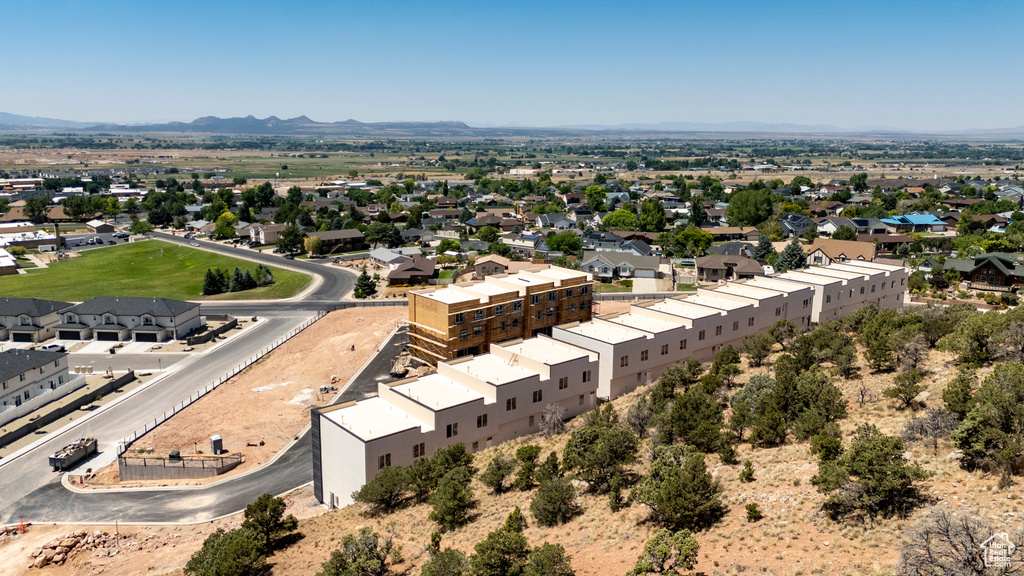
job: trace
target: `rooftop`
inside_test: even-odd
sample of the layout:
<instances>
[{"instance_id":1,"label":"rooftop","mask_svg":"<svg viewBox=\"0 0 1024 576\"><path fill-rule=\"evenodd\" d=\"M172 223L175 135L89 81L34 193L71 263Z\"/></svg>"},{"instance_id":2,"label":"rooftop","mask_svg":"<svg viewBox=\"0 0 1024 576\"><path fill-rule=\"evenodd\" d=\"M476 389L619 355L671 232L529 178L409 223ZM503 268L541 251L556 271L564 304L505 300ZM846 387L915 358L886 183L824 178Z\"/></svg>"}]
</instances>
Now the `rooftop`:
<instances>
[{"instance_id":1,"label":"rooftop","mask_svg":"<svg viewBox=\"0 0 1024 576\"><path fill-rule=\"evenodd\" d=\"M520 381L537 375L536 373L521 366L511 365L506 361L491 354L484 354L463 362L449 363L449 366L456 370L467 374L475 378L498 386L512 382Z\"/></svg>"},{"instance_id":2,"label":"rooftop","mask_svg":"<svg viewBox=\"0 0 1024 576\"><path fill-rule=\"evenodd\" d=\"M694 296L690 296L684 299L687 303L728 311L750 306L748 303L742 303L722 298L718 298L706 295L699 294Z\"/></svg>"},{"instance_id":3,"label":"rooftop","mask_svg":"<svg viewBox=\"0 0 1024 576\"><path fill-rule=\"evenodd\" d=\"M689 301L690 299L669 298L663 301L657 302L646 307L649 309L685 318L692 320L712 316L719 315L723 312L719 309L709 308Z\"/></svg>"},{"instance_id":4,"label":"rooftop","mask_svg":"<svg viewBox=\"0 0 1024 576\"><path fill-rule=\"evenodd\" d=\"M484 398L481 394L473 391L463 385L457 383L442 375L435 373L400 384L392 387L393 390L416 401L422 405L435 411L442 410Z\"/></svg>"},{"instance_id":5,"label":"rooftop","mask_svg":"<svg viewBox=\"0 0 1024 576\"><path fill-rule=\"evenodd\" d=\"M660 333L684 327L682 323L677 323L648 316L637 314L627 314L606 318L607 321L651 333Z\"/></svg>"},{"instance_id":6,"label":"rooftop","mask_svg":"<svg viewBox=\"0 0 1024 576\"><path fill-rule=\"evenodd\" d=\"M374 397L354 403L338 405L326 408L321 411L323 416L365 441L385 437L403 431L415 428L429 430L433 427L418 420L399 408L378 397Z\"/></svg>"},{"instance_id":7,"label":"rooftop","mask_svg":"<svg viewBox=\"0 0 1024 576\"><path fill-rule=\"evenodd\" d=\"M599 317L594 320L569 327L564 326L560 327L565 330L583 336L603 342L615 344L637 339L646 338L646 334L627 327L604 321L604 317Z\"/></svg>"},{"instance_id":8,"label":"rooftop","mask_svg":"<svg viewBox=\"0 0 1024 576\"><path fill-rule=\"evenodd\" d=\"M508 345L498 344L492 344L492 346L499 346L511 352L549 365L553 365L578 359L584 357L591 357L596 358L596 354L583 351L548 338L531 338L517 343Z\"/></svg>"},{"instance_id":9,"label":"rooftop","mask_svg":"<svg viewBox=\"0 0 1024 576\"><path fill-rule=\"evenodd\" d=\"M45 351L12 349L0 353L0 382L5 382L27 372L44 366L56 360L66 357L66 353Z\"/></svg>"}]
</instances>

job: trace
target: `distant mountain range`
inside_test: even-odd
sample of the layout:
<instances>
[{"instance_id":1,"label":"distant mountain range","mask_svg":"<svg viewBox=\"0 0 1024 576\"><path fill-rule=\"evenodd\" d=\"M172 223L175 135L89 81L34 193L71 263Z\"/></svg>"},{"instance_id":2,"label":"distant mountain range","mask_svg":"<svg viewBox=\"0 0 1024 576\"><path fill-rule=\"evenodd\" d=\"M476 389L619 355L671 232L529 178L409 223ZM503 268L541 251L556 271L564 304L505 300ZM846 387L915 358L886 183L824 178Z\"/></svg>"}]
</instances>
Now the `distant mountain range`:
<instances>
[{"instance_id":1,"label":"distant mountain range","mask_svg":"<svg viewBox=\"0 0 1024 576\"><path fill-rule=\"evenodd\" d=\"M501 126L486 124L471 125L458 121L428 122L388 122L366 123L350 119L337 122L318 122L303 116L283 120L274 116L261 119L253 116L226 118L207 116L192 121L126 125L94 122L77 122L48 118L24 116L0 112L0 133L24 133L66 131L84 133L106 133L137 134L156 133L281 136L362 137L371 138L406 137L493 137L535 135L539 136L580 135L596 132L649 133L696 133L846 135L911 135L1003 138L1024 137L1024 126L996 129L955 131L910 131L881 126L868 126L845 128L829 125L809 125L782 123L742 122L708 123L704 122L666 122L650 124L635 123L615 125L570 125L551 127L529 127L512 124Z\"/></svg>"}]
</instances>

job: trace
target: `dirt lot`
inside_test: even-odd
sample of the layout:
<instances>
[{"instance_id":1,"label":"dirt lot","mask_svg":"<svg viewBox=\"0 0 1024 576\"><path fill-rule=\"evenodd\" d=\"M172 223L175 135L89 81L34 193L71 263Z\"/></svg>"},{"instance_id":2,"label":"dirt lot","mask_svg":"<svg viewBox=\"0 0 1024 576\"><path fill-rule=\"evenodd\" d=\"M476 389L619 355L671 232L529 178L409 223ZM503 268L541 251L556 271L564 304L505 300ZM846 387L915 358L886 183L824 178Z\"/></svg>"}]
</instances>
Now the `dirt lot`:
<instances>
[{"instance_id":1,"label":"dirt lot","mask_svg":"<svg viewBox=\"0 0 1024 576\"><path fill-rule=\"evenodd\" d=\"M118 483L116 463L101 470L85 486L101 487L192 485L206 483L252 469L264 463L291 441L308 422L310 408L326 404L334 393L322 396L318 394L319 387L334 382L339 389L354 375L396 325L407 318L407 310L401 306L380 308L354 308L331 313L273 352L136 442L129 450L129 454L152 449L153 456L166 456L170 451L178 450L184 455L209 450L209 437L214 434L222 435L226 451L243 453L244 462L231 472L216 478L201 480Z\"/></svg>"}]
</instances>

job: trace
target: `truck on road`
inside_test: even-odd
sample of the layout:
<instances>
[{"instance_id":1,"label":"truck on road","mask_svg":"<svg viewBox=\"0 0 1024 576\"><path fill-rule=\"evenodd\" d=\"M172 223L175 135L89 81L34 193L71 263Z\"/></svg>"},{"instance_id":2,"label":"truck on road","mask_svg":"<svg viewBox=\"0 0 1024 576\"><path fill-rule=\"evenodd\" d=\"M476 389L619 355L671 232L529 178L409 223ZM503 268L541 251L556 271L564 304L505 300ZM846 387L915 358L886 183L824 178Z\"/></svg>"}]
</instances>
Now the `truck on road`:
<instances>
[{"instance_id":1,"label":"truck on road","mask_svg":"<svg viewBox=\"0 0 1024 576\"><path fill-rule=\"evenodd\" d=\"M69 469L86 458L96 453L98 448L98 443L96 438L83 438L62 448L49 457L49 463L54 471L64 471Z\"/></svg>"}]
</instances>

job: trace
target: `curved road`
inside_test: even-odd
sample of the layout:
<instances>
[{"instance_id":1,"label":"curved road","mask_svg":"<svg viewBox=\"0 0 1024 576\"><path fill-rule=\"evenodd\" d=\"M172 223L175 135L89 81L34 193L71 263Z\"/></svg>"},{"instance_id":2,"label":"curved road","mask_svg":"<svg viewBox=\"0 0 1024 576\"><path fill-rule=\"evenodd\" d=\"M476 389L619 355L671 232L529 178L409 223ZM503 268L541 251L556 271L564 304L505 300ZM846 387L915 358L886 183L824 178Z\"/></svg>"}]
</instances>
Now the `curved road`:
<instances>
[{"instance_id":1,"label":"curved road","mask_svg":"<svg viewBox=\"0 0 1024 576\"><path fill-rule=\"evenodd\" d=\"M23 517L38 522L95 523L188 523L201 522L238 512L262 493L282 494L311 481L311 441L308 430L272 462L246 474L199 488L81 492L69 491L60 484L60 476L49 469L45 456L82 436L101 438L100 452L112 453L116 442L165 409L169 408L309 317L309 312L331 310L354 288L355 273L332 265L298 260L286 261L279 257L242 248L202 242L203 249L276 266L285 266L322 277L321 283L301 300L202 304L207 313L228 313L243 316L257 314L268 319L259 330L238 337L209 353L183 359L161 380L87 419L82 420L60 433L53 433L26 454L13 459L0 460L0 523L13 524ZM373 357L358 381L344 390L339 401L357 400L376 393L376 382L388 379L391 365L405 343L405 333L398 333ZM192 242L169 234L153 233L161 240L187 245ZM80 467L88 467L93 460L86 460Z\"/></svg>"}]
</instances>

